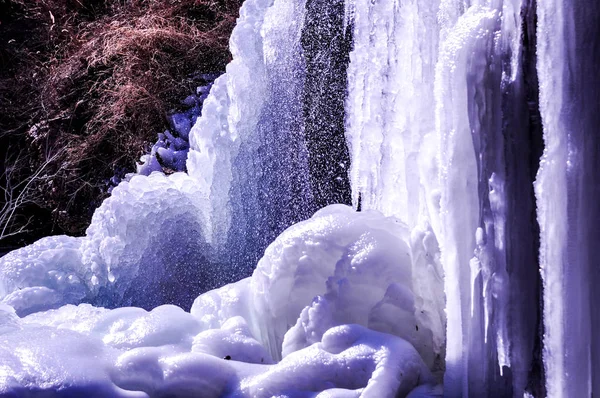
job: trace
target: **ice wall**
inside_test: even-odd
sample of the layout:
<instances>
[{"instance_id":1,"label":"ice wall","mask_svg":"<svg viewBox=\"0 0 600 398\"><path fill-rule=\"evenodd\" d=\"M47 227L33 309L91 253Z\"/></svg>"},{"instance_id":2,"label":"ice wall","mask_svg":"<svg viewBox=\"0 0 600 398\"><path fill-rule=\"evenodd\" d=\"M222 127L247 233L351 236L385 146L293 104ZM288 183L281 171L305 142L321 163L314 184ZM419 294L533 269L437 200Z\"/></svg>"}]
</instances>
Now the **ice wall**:
<instances>
[{"instance_id":1,"label":"ice wall","mask_svg":"<svg viewBox=\"0 0 600 398\"><path fill-rule=\"evenodd\" d=\"M209 97L204 103L204 114L190 132L191 151L188 162L189 173L198 180L202 190L209 198L209 240L221 257L232 264L231 281L249 274L266 247L281 231L295 222L308 218L314 211L308 173L308 164L303 132L303 95L305 68L300 39L304 21L305 1L248 0L242 6L239 19L230 41L233 60L227 67L227 73L216 81Z\"/></svg>"},{"instance_id":2,"label":"ice wall","mask_svg":"<svg viewBox=\"0 0 600 398\"><path fill-rule=\"evenodd\" d=\"M352 0L347 2L347 21L354 26L354 47L349 68L349 96L347 102L347 134L352 160L351 178L354 204L395 215L413 227L433 233L441 247L440 261L443 266L447 318L445 395L451 396L522 395L532 380L540 380L530 372L537 364L535 356L539 323L538 303L539 297L535 235L534 212L531 177L536 172L527 156L531 152L529 99L527 73L531 73L530 60L523 46L523 33L530 22L526 16L532 4L519 1L401 1L373 2ZM522 243L514 243L514 236L525 236ZM531 292L520 293L527 285Z\"/></svg>"},{"instance_id":3,"label":"ice wall","mask_svg":"<svg viewBox=\"0 0 600 398\"><path fill-rule=\"evenodd\" d=\"M318 209L332 203L349 203L350 190L347 174L349 160L344 134L344 105L350 36L343 22L343 1L301 0L297 1L249 0L244 3L230 42L233 60L227 67L227 73L216 81L210 95L204 104L204 113L190 133L191 150L188 162L189 174L198 180L202 190L210 199L209 239L220 255L232 264L232 281L249 274L267 246L279 233L294 223L308 218Z\"/></svg>"},{"instance_id":4,"label":"ice wall","mask_svg":"<svg viewBox=\"0 0 600 398\"><path fill-rule=\"evenodd\" d=\"M598 311L600 272L598 267L596 249L600 235L598 220L600 216L600 205L598 201L600 178L598 171L600 165L598 129L600 125L600 79L598 73L600 62L600 29L598 25L600 6L599 2L578 0L567 3L550 0L541 0L538 4L538 68L540 83L540 107L543 123L545 148L536 183L536 192L541 238L540 260L544 286L544 358L548 396L593 396L600 393L600 346L597 341L600 330L600 316Z\"/></svg>"},{"instance_id":5,"label":"ice wall","mask_svg":"<svg viewBox=\"0 0 600 398\"><path fill-rule=\"evenodd\" d=\"M438 51L439 26L436 21L440 1L387 1L373 2L358 0L347 0L347 22L353 26L353 50L350 55L350 64L348 72L347 135L352 160L351 175L353 202L357 207L360 198L361 205L367 208L378 208L386 213L399 216L410 225L415 225L425 203L419 181L417 155L426 136L435 132L435 119L431 109L434 102L433 84Z\"/></svg>"},{"instance_id":6,"label":"ice wall","mask_svg":"<svg viewBox=\"0 0 600 398\"><path fill-rule=\"evenodd\" d=\"M203 213L207 199L197 187L195 180L183 173L176 173L168 177L158 173L147 176L136 176L116 187L111 195L95 213L85 237L58 236L45 238L27 247L11 252L0 259L0 296L3 302L14 307L20 316L65 305L86 302L108 307L135 305L149 309L166 302L189 308L197 295L216 285L222 284L223 269L219 262L212 261L211 247L206 240L207 214Z\"/></svg>"}]
</instances>

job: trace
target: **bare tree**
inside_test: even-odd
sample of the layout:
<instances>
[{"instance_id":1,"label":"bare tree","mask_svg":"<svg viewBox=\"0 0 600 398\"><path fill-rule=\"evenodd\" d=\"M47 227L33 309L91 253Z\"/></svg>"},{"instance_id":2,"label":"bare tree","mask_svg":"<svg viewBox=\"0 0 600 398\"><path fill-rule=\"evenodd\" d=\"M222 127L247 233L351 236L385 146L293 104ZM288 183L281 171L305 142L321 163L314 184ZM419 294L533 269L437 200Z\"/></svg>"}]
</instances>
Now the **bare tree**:
<instances>
[{"instance_id":1,"label":"bare tree","mask_svg":"<svg viewBox=\"0 0 600 398\"><path fill-rule=\"evenodd\" d=\"M29 232L29 228L33 219L33 215L28 215L23 211L27 206L34 205L43 207L43 198L41 190L56 176L57 172L49 174L50 166L58 157L64 153L65 148L47 148L44 154L45 158L44 162L32 172L28 172L29 160L29 155L22 150L14 154L8 149L4 162L4 168L0 180L0 206L0 242L4 239Z\"/></svg>"}]
</instances>

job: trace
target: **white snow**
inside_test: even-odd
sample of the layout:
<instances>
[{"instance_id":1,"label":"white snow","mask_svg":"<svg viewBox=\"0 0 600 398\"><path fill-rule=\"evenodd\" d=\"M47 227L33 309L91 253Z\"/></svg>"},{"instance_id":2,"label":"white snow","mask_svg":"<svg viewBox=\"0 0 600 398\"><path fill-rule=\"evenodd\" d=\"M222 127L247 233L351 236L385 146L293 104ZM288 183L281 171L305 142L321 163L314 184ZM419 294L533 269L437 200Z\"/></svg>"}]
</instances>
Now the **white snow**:
<instances>
[{"instance_id":1,"label":"white snow","mask_svg":"<svg viewBox=\"0 0 600 398\"><path fill-rule=\"evenodd\" d=\"M267 250L252 277L197 297L190 314L173 305L159 306L149 312L139 308L125 307L110 310L85 304L69 305L19 318L8 305L0 306L0 367L7 376L0 380L0 393L22 393L37 388L50 391L65 387L84 393L91 391L111 396L156 396L166 394L181 396L204 396L268 397L280 394L302 395L311 392L325 392L325 396L404 396L419 384L436 382L431 372L439 352L435 346L433 332L420 319L439 318L444 309L418 306L425 301L413 293L413 272L425 264L412 261L409 231L403 223L373 211L357 213L347 206L335 205L321 210L310 219L286 230ZM424 268L418 274L425 275L432 270Z\"/></svg>"}]
</instances>

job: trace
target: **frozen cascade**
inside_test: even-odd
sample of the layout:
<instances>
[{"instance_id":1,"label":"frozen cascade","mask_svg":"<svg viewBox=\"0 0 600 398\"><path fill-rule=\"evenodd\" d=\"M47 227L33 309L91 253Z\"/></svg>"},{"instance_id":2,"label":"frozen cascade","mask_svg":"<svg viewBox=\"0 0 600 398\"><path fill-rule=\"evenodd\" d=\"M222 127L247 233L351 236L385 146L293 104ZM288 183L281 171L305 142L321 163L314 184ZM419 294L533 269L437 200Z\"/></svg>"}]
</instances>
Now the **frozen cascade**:
<instances>
[{"instance_id":1,"label":"frozen cascade","mask_svg":"<svg viewBox=\"0 0 600 398\"><path fill-rule=\"evenodd\" d=\"M433 384L443 381L444 396L589 396L599 392L600 318L593 306L600 298L593 246L600 236L598 193L600 94L597 70L600 60L599 6L592 0L575 0L568 5L554 0L246 0L231 40L233 62L216 82L204 104L203 114L191 131L187 174L137 176L119 185L96 213L85 238L50 237L0 258L0 371L0 393L27 393L34 390L91 393L102 396L273 396L279 394L333 396L380 396L441 394ZM100 309L84 303L109 307L134 305L145 308ZM196 296L210 287L236 280L233 284ZM350 200L361 213L342 205L323 206ZM56 358L66 353L68 359L58 367Z\"/></svg>"},{"instance_id":2,"label":"frozen cascade","mask_svg":"<svg viewBox=\"0 0 600 398\"><path fill-rule=\"evenodd\" d=\"M350 55L350 64L348 73L347 134L352 159L351 176L354 206L358 206L359 199L364 208L377 208L387 213L399 216L412 226L416 224L423 202L419 184L417 156L422 143L429 133L433 134L435 130L435 119L431 111L431 105L434 101L433 86L437 56L439 28L436 23L439 1L401 1L372 2L357 0L349 0L347 4L349 20L354 27L353 40L354 48Z\"/></svg>"},{"instance_id":3,"label":"frozen cascade","mask_svg":"<svg viewBox=\"0 0 600 398\"><path fill-rule=\"evenodd\" d=\"M288 226L310 217L316 210L329 204L349 202L349 186L346 174L349 161L343 133L345 78L344 56L347 52L347 40L343 33L342 2L315 1L257 1L244 2L240 18L231 38L231 49L234 60L227 66L227 73L216 81L209 97L204 104L206 116L200 119L190 133L191 150L188 162L189 173L198 180L210 203L209 239L219 256L239 268L230 277L232 281L249 274L268 244Z\"/></svg>"},{"instance_id":4,"label":"frozen cascade","mask_svg":"<svg viewBox=\"0 0 600 398\"><path fill-rule=\"evenodd\" d=\"M322 111L330 93L323 89L314 95L315 103L304 103L305 90L341 82L336 63L321 69L331 76L323 82L315 71L327 56L315 60L318 46L311 48L311 43L320 41L319 26L330 20L324 16L340 11L326 3L251 0L244 3L230 43L234 60L227 68L227 73L217 80L203 106L203 114L190 133L189 175L136 177L122 184L96 213L85 238L52 238L3 258L0 264L3 274L0 293L9 298L21 315L70 303L88 302L106 306L136 305L149 309L165 300L188 308L197 294L249 275L269 243L287 227L312 215L316 210L312 193L313 187L331 186L319 192L319 207L348 197L345 168L349 162L338 142L338 161L330 162L324 147L331 135L343 140L343 106L328 112ZM304 124L309 126L309 142L320 147L320 155L310 158L310 168L325 171L324 175L310 174ZM306 12L315 18L310 34L303 31ZM306 60L318 62L308 68L302 51L305 46L310 53ZM344 19L338 17L339 23L327 26L334 35ZM20 267L28 267L36 277L26 278ZM158 291L155 296L144 294L139 286ZM328 55L333 58L345 49L342 40L337 51ZM327 129L320 129L320 119L333 123ZM67 273L59 269L64 258L68 259ZM339 198L326 192L342 193ZM304 83L308 72L311 84ZM328 132L318 137L319 129ZM63 249L50 251L53 245Z\"/></svg>"},{"instance_id":5,"label":"frozen cascade","mask_svg":"<svg viewBox=\"0 0 600 398\"><path fill-rule=\"evenodd\" d=\"M303 136L302 113L302 93L305 70L300 41L305 9L304 2L253 0L244 3L240 12L240 18L231 38L231 50L234 60L227 66L226 73L216 81L209 97L204 104L206 116L201 118L190 133L191 150L188 159L188 172L199 181L202 190L210 200L207 212L211 218L208 238L218 254L242 269L231 269L230 282L248 274L263 250L285 227L310 216L314 210L308 176L307 156ZM231 254L231 246L237 249L235 254Z\"/></svg>"},{"instance_id":6,"label":"frozen cascade","mask_svg":"<svg viewBox=\"0 0 600 398\"><path fill-rule=\"evenodd\" d=\"M349 97L347 103L347 133L352 159L351 178L354 204L399 217L417 230L431 230L439 241L444 274L447 323L445 393L451 396L521 395L528 387L540 385L539 360L534 353L539 343L539 278L537 274L535 222L531 222L535 206L531 186L532 176L535 172L535 126L535 112L529 109L528 102L535 102L527 90L532 83L529 49L521 42L531 32L531 2L509 1L404 1L372 2L353 0L348 2L347 18L354 26L354 48L349 69ZM514 244L508 235L524 236L522 244ZM514 199L526 192L522 200Z\"/></svg>"},{"instance_id":7,"label":"frozen cascade","mask_svg":"<svg viewBox=\"0 0 600 398\"><path fill-rule=\"evenodd\" d=\"M598 199L600 180L598 170L600 165L598 129L600 125L600 79L598 73L600 62L599 24L600 6L599 2L577 0L568 4L551 0L543 0L538 2L538 68L540 83L540 109L543 122L545 148L535 186L538 203L538 219L541 231L540 262L544 286L544 359L548 396L597 396L600 392L600 345L597 340L600 329L600 315L596 306L600 298L598 286L600 279L596 250L600 232L599 228L600 206Z\"/></svg>"}]
</instances>

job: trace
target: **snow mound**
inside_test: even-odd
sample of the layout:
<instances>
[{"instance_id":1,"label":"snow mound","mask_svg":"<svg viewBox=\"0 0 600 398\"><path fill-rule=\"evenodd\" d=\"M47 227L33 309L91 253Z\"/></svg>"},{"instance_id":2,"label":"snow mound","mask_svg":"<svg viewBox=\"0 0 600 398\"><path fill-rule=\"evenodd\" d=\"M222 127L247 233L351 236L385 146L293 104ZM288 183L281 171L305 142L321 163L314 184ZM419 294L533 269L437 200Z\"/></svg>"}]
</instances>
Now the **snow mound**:
<instances>
[{"instance_id":1,"label":"snow mound","mask_svg":"<svg viewBox=\"0 0 600 398\"><path fill-rule=\"evenodd\" d=\"M24 395L40 391L54 397L74 395L140 397L176 396L181 397L224 397L318 396L322 397L405 396L420 384L437 382L429 369L439 369L437 340L443 339L427 320L442 317L443 307L436 307L416 294L414 276L426 277L433 269L422 260L425 240L421 239L424 232L410 234L407 226L392 217L384 217L378 211L355 212L347 206L333 205L318 212L310 219L289 228L270 245L251 277L198 296L189 313L174 305L159 306L150 311L133 307L106 309L87 304L71 305L23 316L23 312L32 311L32 294L24 293L20 302L16 290L4 298L20 306L20 315L8 304L0 305L0 394ZM84 264L91 264L90 253L96 255L94 266L108 274L103 289L113 288L115 292L123 279L139 288L149 270L134 269L147 264L133 256L140 245L152 246L151 239L140 233L134 247L129 247L108 217L115 209L97 213L94 225L84 239L64 240L72 245L46 255L27 248L37 262L27 262L25 257L3 264L34 264L23 271L38 270L30 288L53 290L58 296L67 291L64 284L49 285L47 275L59 270L66 275L71 269L83 292L76 299L101 291L86 277L102 275L93 268L84 273ZM133 186L115 196L124 200L137 188ZM148 199L163 200L149 190ZM183 188L170 190L172 194L182 195ZM79 261L57 263L63 257ZM418 250L410 248L413 241L420 244ZM60 250L73 250L69 258ZM70 264L70 269L61 269L59 264ZM47 305L57 305L64 297ZM114 249L104 252L103 247Z\"/></svg>"}]
</instances>

